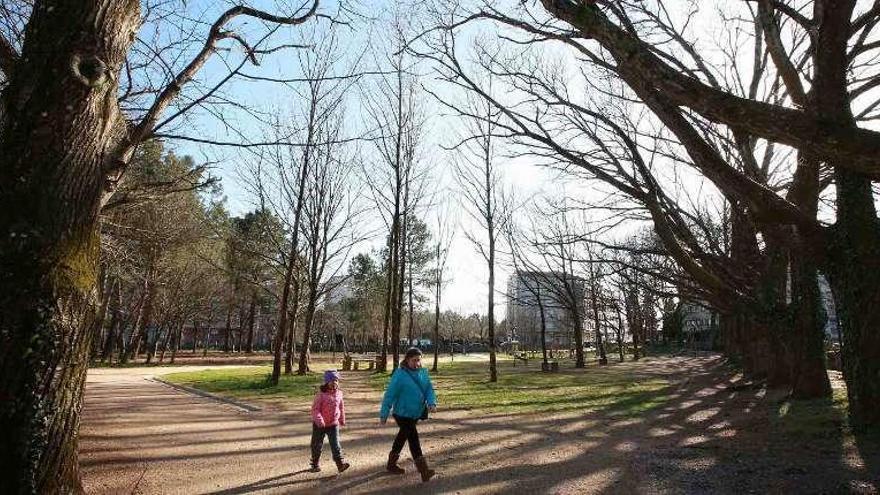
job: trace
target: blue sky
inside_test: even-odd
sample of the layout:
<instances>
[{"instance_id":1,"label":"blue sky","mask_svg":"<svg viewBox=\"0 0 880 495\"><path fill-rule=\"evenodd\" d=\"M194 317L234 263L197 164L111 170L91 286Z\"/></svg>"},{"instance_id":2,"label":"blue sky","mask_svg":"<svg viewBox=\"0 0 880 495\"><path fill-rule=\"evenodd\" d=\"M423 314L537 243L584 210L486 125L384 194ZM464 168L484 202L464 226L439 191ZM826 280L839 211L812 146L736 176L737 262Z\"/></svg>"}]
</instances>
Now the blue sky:
<instances>
[{"instance_id":1,"label":"blue sky","mask_svg":"<svg viewBox=\"0 0 880 495\"><path fill-rule=\"evenodd\" d=\"M456 238L453 243L449 263L450 284L443 298L443 307L464 313L485 312L487 270L484 262L464 235L466 231L477 232L478 226L460 212ZM241 214L254 207L255 198L246 191L241 179L244 161L253 160L253 153L235 148L174 141L170 144L180 153L192 155L198 160L216 163L213 173L221 178L228 207L233 214ZM246 112L227 108L223 106L192 112L173 132L184 135L221 141L260 140L266 128ZM267 115L295 114L297 102L293 88L273 83L236 80L225 86L223 93L225 98ZM424 97L427 126L423 154L436 164L434 181L438 187L455 188L447 165L450 159L441 148L456 131L457 121L445 115L426 93ZM196 97L228 73L228 64L235 63L244 56L243 49L227 39L222 44L223 51L213 57L200 74L196 83L188 89L187 98ZM518 190L518 196L524 198L538 192L547 181L548 173L520 160L504 164L502 171L508 184ZM367 46L378 52L381 47L371 46L384 25L382 20L356 19L349 28L345 28L345 51L353 56L362 53ZM261 58L260 67L248 66L244 72L264 77L287 78L299 76L293 50L286 50ZM210 2L187 3L188 15L205 20L200 32L206 32L209 24L227 5ZM301 40L302 33L313 27L282 27L265 47ZM347 118L350 136L363 132L363 118L356 94L352 94L349 110L351 118ZM234 24L236 31L250 40L258 39L267 30L264 25L249 20ZM422 84L441 95L449 91L436 85L427 67L422 67ZM377 13L388 6L385 1L355 5L362 12ZM454 212L460 209L457 196L450 193L438 207ZM504 290L508 270L502 266L498 269L496 290ZM368 251L381 243L384 236L380 235L366 242L356 252ZM269 11L277 11L276 2L264 1L255 3ZM495 310L498 317L504 316L503 297L495 297L500 306ZM369 146L364 146L365 160L371 160ZM435 216L432 210L423 213L429 220ZM371 220L381 226L381 220L374 216ZM334 9L325 2L325 13ZM326 21L319 21L322 30L328 25ZM222 119L213 113L222 112ZM182 64L188 57L180 57Z\"/></svg>"}]
</instances>

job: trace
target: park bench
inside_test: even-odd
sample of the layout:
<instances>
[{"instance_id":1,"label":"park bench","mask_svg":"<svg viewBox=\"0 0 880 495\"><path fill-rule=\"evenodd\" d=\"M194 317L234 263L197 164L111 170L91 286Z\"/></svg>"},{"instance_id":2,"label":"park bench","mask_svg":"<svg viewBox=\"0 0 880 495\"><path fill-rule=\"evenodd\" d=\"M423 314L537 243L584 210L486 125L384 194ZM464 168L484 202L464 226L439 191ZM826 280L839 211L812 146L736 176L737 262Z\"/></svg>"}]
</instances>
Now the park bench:
<instances>
[{"instance_id":1,"label":"park bench","mask_svg":"<svg viewBox=\"0 0 880 495\"><path fill-rule=\"evenodd\" d=\"M514 352L512 355L513 359L513 363L514 367L516 366L516 362L518 361L522 361L527 365L528 365L529 355L525 352Z\"/></svg>"},{"instance_id":2,"label":"park bench","mask_svg":"<svg viewBox=\"0 0 880 495\"><path fill-rule=\"evenodd\" d=\"M559 367L558 361L556 360L548 360L546 363L542 361L542 371L547 372L554 372L558 371Z\"/></svg>"},{"instance_id":3,"label":"park bench","mask_svg":"<svg viewBox=\"0 0 880 495\"><path fill-rule=\"evenodd\" d=\"M342 366L343 371L357 371L361 363L365 364L367 370L373 370L377 363L377 356L374 354L366 354L357 356L347 355L344 356Z\"/></svg>"}]
</instances>

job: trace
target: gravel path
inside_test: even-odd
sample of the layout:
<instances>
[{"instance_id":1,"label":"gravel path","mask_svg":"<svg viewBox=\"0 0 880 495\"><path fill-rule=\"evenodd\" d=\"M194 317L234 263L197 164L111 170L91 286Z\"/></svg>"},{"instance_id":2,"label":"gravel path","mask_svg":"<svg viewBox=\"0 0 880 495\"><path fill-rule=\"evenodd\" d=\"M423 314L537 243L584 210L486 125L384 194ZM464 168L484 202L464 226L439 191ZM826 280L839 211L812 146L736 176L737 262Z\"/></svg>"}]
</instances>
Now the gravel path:
<instances>
[{"instance_id":1,"label":"gravel path","mask_svg":"<svg viewBox=\"0 0 880 495\"><path fill-rule=\"evenodd\" d=\"M395 429L379 426L375 416L380 395L366 386L363 373L348 373L344 381L349 426L343 430L342 443L352 469L337 476L325 444L322 474L306 473L310 427L307 404L291 404L283 409L271 405L253 413L146 379L153 374L181 371L174 368L95 369L89 372L80 444L82 472L88 494L142 493L146 494L341 493L876 493L880 483L880 456L875 444L857 445L830 434L806 439L786 439L775 436L768 415L777 409L779 399L724 372L718 357L653 359L614 365L632 367L634 372L667 377L673 386L663 392L671 398L665 405L642 416L623 418L603 413L568 412L552 415L485 415L472 411L442 411L420 427L425 453L440 474L427 485L421 484L406 452L402 465L409 471L403 476L386 475L382 467Z\"/></svg>"}]
</instances>

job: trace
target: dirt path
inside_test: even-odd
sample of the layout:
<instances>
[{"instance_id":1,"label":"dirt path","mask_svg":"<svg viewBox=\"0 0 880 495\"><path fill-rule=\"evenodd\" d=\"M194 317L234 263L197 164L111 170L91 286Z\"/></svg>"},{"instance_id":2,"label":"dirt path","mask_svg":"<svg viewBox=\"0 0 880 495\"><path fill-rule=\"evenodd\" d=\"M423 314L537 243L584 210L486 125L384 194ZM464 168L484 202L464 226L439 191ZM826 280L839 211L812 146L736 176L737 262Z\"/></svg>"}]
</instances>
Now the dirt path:
<instances>
[{"instance_id":1,"label":"dirt path","mask_svg":"<svg viewBox=\"0 0 880 495\"><path fill-rule=\"evenodd\" d=\"M133 493L421 493L876 493L880 482L880 457L875 444L857 445L824 433L794 440L777 436L768 415L779 407L762 389L745 386L721 370L717 357L657 359L625 364L639 373L669 378L668 403L639 417L622 418L604 413L567 412L555 415L483 415L470 411L444 411L420 427L425 452L440 474L426 486L421 484L405 452L406 475L399 477L384 474L383 467L394 429L379 426L375 416L380 395L366 386L362 374L350 373L344 380L349 427L343 430L343 447L353 468L337 476L326 445L321 474L306 473L310 427L307 404L249 412L144 379L157 369L92 370L89 374L80 449L84 481L88 493L106 494ZM161 373L179 371L166 367Z\"/></svg>"}]
</instances>

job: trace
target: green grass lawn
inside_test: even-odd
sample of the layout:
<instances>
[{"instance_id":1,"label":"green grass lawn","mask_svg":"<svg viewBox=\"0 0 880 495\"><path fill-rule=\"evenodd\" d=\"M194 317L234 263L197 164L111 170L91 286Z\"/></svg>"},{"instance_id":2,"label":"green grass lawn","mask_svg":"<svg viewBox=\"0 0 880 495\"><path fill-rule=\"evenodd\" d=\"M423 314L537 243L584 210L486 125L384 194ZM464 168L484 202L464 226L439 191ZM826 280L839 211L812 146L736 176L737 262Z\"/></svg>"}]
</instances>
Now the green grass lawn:
<instances>
[{"instance_id":1,"label":"green grass lawn","mask_svg":"<svg viewBox=\"0 0 880 495\"><path fill-rule=\"evenodd\" d=\"M320 383L320 376L314 374L304 375L282 375L277 386L269 385L268 378L271 372L271 367L251 367L249 368L234 368L175 373L162 376L167 381L178 384L185 385L209 392L230 397L246 399L258 398L269 400L306 400L314 396L317 387Z\"/></svg>"},{"instance_id":2,"label":"green grass lawn","mask_svg":"<svg viewBox=\"0 0 880 495\"><path fill-rule=\"evenodd\" d=\"M444 362L433 378L441 406L445 409L473 409L488 412L522 413L526 412L580 410L586 411L603 410L612 415L626 416L639 414L665 403L668 399L668 384L666 380L635 375L626 367L591 367L585 370L571 370L571 363L564 361L560 363L562 369L557 373L543 373L536 369L537 360L528 367L519 364L516 368L508 360L499 360L499 382L488 383L487 362ZM269 386L267 379L270 367L234 368L169 374L163 377L168 381L197 388L209 392L240 399L258 399L272 401L308 401L313 395L320 380L319 374L283 376L278 386ZM390 375L358 372L348 375L364 381L376 391L382 391Z\"/></svg>"},{"instance_id":3,"label":"green grass lawn","mask_svg":"<svg viewBox=\"0 0 880 495\"><path fill-rule=\"evenodd\" d=\"M431 376L442 408L475 409L488 412L505 412L514 413L525 412L579 410L587 411L605 410L614 415L627 416L644 412L668 401L668 381L660 379L635 376L626 368L609 367L605 368L591 367L585 370L573 370L569 362L560 362L561 371L554 373L542 373L535 365L540 362L536 360L530 367L519 366L513 367L510 361L499 361L498 383L488 382L487 363L481 362L448 363L440 367L440 371ZM370 384L378 390L384 389L389 375L371 375Z\"/></svg>"}]
</instances>

